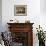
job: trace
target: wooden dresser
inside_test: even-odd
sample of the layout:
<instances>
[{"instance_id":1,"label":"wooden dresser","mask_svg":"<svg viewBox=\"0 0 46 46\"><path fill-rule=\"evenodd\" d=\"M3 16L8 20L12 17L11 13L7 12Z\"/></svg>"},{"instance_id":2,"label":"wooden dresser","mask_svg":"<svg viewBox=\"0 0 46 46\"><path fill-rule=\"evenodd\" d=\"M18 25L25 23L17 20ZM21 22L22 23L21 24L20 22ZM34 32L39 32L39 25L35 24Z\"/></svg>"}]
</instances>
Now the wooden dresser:
<instances>
[{"instance_id":1,"label":"wooden dresser","mask_svg":"<svg viewBox=\"0 0 46 46\"><path fill-rule=\"evenodd\" d=\"M33 29L32 25L34 24L32 23L6 23L10 26L8 27L9 29L10 32L11 30L12 36L13 41L20 43L24 43L23 44L22 46L33 46L33 30L31 29Z\"/></svg>"}]
</instances>

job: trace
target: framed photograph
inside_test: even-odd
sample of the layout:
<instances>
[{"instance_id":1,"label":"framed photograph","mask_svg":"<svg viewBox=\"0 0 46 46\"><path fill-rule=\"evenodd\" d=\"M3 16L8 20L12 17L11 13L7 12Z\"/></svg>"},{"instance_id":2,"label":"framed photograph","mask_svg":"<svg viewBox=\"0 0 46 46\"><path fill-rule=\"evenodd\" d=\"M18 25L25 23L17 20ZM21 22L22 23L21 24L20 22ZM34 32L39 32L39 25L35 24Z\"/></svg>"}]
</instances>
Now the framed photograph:
<instances>
[{"instance_id":1,"label":"framed photograph","mask_svg":"<svg viewBox=\"0 0 46 46\"><path fill-rule=\"evenodd\" d=\"M26 16L27 14L27 5L14 5L14 16Z\"/></svg>"}]
</instances>

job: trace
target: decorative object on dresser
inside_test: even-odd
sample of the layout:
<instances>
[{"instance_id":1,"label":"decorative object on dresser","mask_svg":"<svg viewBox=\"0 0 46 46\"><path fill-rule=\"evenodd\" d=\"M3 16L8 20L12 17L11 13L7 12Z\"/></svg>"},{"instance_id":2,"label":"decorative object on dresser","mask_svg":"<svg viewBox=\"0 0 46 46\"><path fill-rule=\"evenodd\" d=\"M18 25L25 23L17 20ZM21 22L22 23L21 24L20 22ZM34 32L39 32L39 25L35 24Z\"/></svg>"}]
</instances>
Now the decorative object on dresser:
<instances>
[{"instance_id":1,"label":"decorative object on dresser","mask_svg":"<svg viewBox=\"0 0 46 46\"><path fill-rule=\"evenodd\" d=\"M20 22L16 19L9 19L11 20L7 22L11 23L18 23Z\"/></svg>"},{"instance_id":2,"label":"decorative object on dresser","mask_svg":"<svg viewBox=\"0 0 46 46\"><path fill-rule=\"evenodd\" d=\"M12 41L16 44L14 45L23 46L33 46L33 29L32 31L33 26L32 28L33 23L6 23L10 26L8 27L10 32L11 32L12 37Z\"/></svg>"}]
</instances>

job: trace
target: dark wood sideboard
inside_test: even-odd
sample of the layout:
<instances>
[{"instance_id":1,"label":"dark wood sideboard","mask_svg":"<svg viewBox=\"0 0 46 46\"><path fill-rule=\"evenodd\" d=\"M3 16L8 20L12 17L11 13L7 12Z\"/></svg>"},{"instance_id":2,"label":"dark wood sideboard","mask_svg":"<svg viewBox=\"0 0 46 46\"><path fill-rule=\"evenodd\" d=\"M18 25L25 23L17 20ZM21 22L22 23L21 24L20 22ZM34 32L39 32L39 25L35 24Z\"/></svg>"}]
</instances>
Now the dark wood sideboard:
<instances>
[{"instance_id":1,"label":"dark wood sideboard","mask_svg":"<svg viewBox=\"0 0 46 46\"><path fill-rule=\"evenodd\" d=\"M10 26L8 27L10 32L12 33L12 37L13 41L20 43L24 43L23 44L22 46L33 46L33 30L31 29L33 29L32 25L34 24L32 23L6 23Z\"/></svg>"}]
</instances>

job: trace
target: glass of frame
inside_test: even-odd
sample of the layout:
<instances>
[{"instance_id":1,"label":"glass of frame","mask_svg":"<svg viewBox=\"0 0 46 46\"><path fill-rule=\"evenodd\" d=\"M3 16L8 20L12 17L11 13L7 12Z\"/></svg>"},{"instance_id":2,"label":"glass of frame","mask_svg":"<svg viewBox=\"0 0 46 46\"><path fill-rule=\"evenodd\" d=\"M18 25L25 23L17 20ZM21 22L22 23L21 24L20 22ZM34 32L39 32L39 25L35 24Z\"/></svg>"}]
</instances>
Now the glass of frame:
<instances>
[{"instance_id":1,"label":"glass of frame","mask_svg":"<svg viewBox=\"0 0 46 46\"><path fill-rule=\"evenodd\" d=\"M27 14L27 5L14 5L14 16L26 16Z\"/></svg>"}]
</instances>

